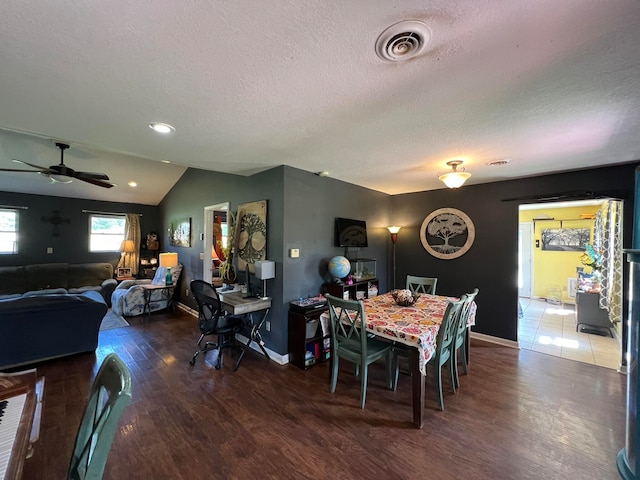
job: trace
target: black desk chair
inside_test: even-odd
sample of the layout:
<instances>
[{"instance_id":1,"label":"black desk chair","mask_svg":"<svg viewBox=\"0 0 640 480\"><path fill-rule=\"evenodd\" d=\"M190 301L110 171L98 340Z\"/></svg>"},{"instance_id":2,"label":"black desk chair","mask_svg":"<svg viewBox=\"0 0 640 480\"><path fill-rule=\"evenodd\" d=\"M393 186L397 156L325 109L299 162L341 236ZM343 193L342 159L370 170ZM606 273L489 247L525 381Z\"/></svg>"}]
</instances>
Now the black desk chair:
<instances>
[{"instance_id":1,"label":"black desk chair","mask_svg":"<svg viewBox=\"0 0 640 480\"><path fill-rule=\"evenodd\" d=\"M235 334L241 332L244 327L243 318L235 315L225 315L222 310L222 306L217 292L212 285L202 280L193 280L190 285L191 290L198 305L198 322L201 334L197 344L200 347L205 335L218 335L217 342L206 342L193 356L189 363L194 366L197 356L201 353L209 351L217 351L217 358L214 365L217 370L222 367L224 349L236 349L241 351L233 371L236 371L246 351L246 347L235 343Z\"/></svg>"}]
</instances>

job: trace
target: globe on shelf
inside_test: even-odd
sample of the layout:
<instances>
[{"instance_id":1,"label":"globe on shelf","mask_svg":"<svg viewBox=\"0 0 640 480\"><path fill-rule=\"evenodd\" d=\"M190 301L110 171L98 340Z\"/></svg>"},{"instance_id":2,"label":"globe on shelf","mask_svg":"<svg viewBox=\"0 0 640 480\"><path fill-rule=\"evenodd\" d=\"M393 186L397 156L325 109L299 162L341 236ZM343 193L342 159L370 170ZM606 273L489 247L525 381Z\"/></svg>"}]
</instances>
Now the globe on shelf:
<instances>
[{"instance_id":1,"label":"globe on shelf","mask_svg":"<svg viewBox=\"0 0 640 480\"><path fill-rule=\"evenodd\" d=\"M346 277L350 274L351 266L349 260L343 256L336 256L331 258L328 265L328 270L332 277L337 279L341 279Z\"/></svg>"}]
</instances>

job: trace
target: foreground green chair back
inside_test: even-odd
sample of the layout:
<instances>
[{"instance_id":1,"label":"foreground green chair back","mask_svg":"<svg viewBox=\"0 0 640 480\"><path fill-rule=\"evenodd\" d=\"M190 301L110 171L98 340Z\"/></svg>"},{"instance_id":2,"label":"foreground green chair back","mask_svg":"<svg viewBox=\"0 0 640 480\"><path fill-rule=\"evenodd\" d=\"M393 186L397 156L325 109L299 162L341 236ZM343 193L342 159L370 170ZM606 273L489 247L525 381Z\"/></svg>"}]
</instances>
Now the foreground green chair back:
<instances>
[{"instance_id":1,"label":"foreground green chair back","mask_svg":"<svg viewBox=\"0 0 640 480\"><path fill-rule=\"evenodd\" d=\"M115 353L111 353L104 359L92 386L89 399L77 434L76 441L68 473L68 479L93 480L102 478L103 473L120 417L124 409L129 404L132 395L131 376L128 368Z\"/></svg>"},{"instance_id":2,"label":"foreground green chair back","mask_svg":"<svg viewBox=\"0 0 640 480\"><path fill-rule=\"evenodd\" d=\"M464 374L468 375L468 365L467 361L468 357L467 342L467 325L471 311L472 304L479 291L476 287L473 292L466 294L465 298L456 328L455 340L452 344L452 363L454 370L454 389L459 388L458 361L462 362ZM460 357L458 357L458 353L460 353Z\"/></svg>"},{"instance_id":3,"label":"foreground green chair back","mask_svg":"<svg viewBox=\"0 0 640 480\"><path fill-rule=\"evenodd\" d=\"M421 277L417 276L407 275L406 280L406 289L407 289L414 293L423 293L428 294L435 295L436 292L437 278L429 277Z\"/></svg>"},{"instance_id":4,"label":"foreground green chair back","mask_svg":"<svg viewBox=\"0 0 640 480\"><path fill-rule=\"evenodd\" d=\"M368 373L368 366L381 358L385 358L387 388L391 389L391 368L392 364L391 343L367 335L366 328L366 315L364 311L363 301L344 300L330 295L326 295L330 312L332 333L332 361L333 365L331 377L331 392L334 393L336 389L340 357L355 364L357 373L361 375L361 408L365 407Z\"/></svg>"},{"instance_id":5,"label":"foreground green chair back","mask_svg":"<svg viewBox=\"0 0 640 480\"><path fill-rule=\"evenodd\" d=\"M445 312L442 322L438 331L436 343L436 350L434 355L428 365L433 365L436 369L436 385L437 397L440 410L444 410L442 378L442 367L447 366L449 381L452 390L455 394L454 369L451 354L451 347L455 339L459 317L466 297L464 296L458 301L449 303Z\"/></svg>"},{"instance_id":6,"label":"foreground green chair back","mask_svg":"<svg viewBox=\"0 0 640 480\"><path fill-rule=\"evenodd\" d=\"M443 398L442 375L442 367L447 366L451 389L455 393L453 364L451 361L451 347L454 343L458 319L461 312L465 296L457 302L449 302L446 309L436 337L436 350L432 357L429 361L428 366L434 366L436 369L435 377L436 381L436 391L438 403L441 410L444 410ZM399 343L395 343L393 351L393 363L394 377L392 383L392 389L395 390L397 386L399 370L399 366L398 357L410 357L412 347Z\"/></svg>"}]
</instances>

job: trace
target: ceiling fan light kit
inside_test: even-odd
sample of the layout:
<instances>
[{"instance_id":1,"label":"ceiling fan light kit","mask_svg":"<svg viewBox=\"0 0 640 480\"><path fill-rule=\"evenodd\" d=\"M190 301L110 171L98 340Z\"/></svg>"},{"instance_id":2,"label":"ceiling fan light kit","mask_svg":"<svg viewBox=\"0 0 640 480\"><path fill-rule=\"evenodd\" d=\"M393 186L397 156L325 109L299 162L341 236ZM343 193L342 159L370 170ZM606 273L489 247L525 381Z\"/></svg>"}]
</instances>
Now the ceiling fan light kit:
<instances>
[{"instance_id":1,"label":"ceiling fan light kit","mask_svg":"<svg viewBox=\"0 0 640 480\"><path fill-rule=\"evenodd\" d=\"M457 170L457 167L464 162L460 160L453 160L446 163L453 169L451 171L444 174L439 174L438 177L448 188L458 188L464 184L472 175L464 170L466 169Z\"/></svg>"}]
</instances>

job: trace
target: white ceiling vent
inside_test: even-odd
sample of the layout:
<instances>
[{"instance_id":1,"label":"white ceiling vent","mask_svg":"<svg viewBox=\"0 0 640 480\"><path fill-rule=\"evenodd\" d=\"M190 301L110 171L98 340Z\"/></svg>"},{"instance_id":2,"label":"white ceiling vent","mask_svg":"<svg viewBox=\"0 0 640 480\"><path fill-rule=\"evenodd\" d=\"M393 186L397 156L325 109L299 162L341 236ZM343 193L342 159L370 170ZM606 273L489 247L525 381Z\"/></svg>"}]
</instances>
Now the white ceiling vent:
<instances>
[{"instance_id":1,"label":"white ceiling vent","mask_svg":"<svg viewBox=\"0 0 640 480\"><path fill-rule=\"evenodd\" d=\"M397 23L386 29L378 38L376 42L376 52L378 56L384 60L394 62L405 61L422 54L425 50L430 38L430 32L427 26L423 22L415 20L410 20Z\"/></svg>"}]
</instances>

